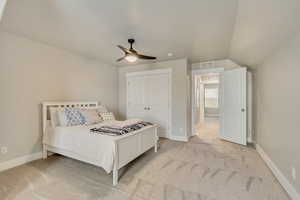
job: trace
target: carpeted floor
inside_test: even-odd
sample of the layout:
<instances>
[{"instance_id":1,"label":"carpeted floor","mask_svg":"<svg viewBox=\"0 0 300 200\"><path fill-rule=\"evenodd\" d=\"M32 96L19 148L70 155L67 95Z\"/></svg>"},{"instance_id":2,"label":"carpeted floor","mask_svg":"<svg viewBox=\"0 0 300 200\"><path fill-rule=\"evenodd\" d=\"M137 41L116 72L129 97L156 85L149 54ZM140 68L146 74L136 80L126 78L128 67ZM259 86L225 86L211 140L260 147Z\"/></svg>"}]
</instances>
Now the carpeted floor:
<instances>
[{"instance_id":1,"label":"carpeted floor","mask_svg":"<svg viewBox=\"0 0 300 200\"><path fill-rule=\"evenodd\" d=\"M254 149L222 141L211 135L217 132L215 125L209 124L207 129L198 136L194 136L189 143L176 142L167 140L160 140L160 151L156 154L151 150L133 162L124 170L117 187L113 187L111 175L108 175L100 168L70 159L55 155L50 157L46 160L40 160L0 173L0 200L104 200L218 200L285 200L289 199L284 191L270 171L265 165Z\"/></svg>"}]
</instances>

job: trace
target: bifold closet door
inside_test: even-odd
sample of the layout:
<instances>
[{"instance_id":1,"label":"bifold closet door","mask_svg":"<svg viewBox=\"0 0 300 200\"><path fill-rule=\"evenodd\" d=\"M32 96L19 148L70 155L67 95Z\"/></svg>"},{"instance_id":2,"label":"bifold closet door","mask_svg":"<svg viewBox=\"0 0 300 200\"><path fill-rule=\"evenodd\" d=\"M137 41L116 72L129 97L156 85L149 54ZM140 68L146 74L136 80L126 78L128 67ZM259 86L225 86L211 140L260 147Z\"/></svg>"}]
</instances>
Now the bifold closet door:
<instances>
[{"instance_id":1,"label":"bifold closet door","mask_svg":"<svg viewBox=\"0 0 300 200\"><path fill-rule=\"evenodd\" d=\"M170 107L169 103L170 93L170 79L169 74L165 73L155 74L143 75L131 76L127 78L127 118L137 118L154 123L159 125L158 133L160 137L169 137L169 133L170 129L169 124L170 120L169 111Z\"/></svg>"},{"instance_id":2,"label":"bifold closet door","mask_svg":"<svg viewBox=\"0 0 300 200\"><path fill-rule=\"evenodd\" d=\"M146 119L151 122L155 123L159 125L158 132L160 137L168 137L169 129L169 108L170 110L169 101L169 94L170 84L169 75L167 74L156 74L154 75L147 75L145 79L146 83L145 84L146 93L145 91L145 102L147 106L146 113Z\"/></svg>"}]
</instances>

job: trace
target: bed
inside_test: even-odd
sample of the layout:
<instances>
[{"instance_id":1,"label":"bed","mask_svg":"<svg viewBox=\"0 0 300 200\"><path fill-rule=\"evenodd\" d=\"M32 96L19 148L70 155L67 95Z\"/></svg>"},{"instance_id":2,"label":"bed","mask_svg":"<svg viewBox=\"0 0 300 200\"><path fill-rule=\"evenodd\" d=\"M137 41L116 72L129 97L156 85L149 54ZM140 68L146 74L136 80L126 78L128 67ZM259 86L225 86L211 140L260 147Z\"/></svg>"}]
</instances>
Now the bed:
<instances>
[{"instance_id":1,"label":"bed","mask_svg":"<svg viewBox=\"0 0 300 200\"><path fill-rule=\"evenodd\" d=\"M121 136L113 136L98 134L94 134L90 132L90 129L97 125L84 126L58 127L51 126L49 108L54 107L65 108L69 107L88 108L98 107L98 102L45 102L42 104L43 120L43 158L46 160L49 153L55 153L91 164L101 167L108 173L113 173L113 185L118 185L118 171L130 162L150 149L154 147L154 151L157 152L157 144L158 140L157 131L158 126L156 125L147 126L140 129Z\"/></svg>"}]
</instances>

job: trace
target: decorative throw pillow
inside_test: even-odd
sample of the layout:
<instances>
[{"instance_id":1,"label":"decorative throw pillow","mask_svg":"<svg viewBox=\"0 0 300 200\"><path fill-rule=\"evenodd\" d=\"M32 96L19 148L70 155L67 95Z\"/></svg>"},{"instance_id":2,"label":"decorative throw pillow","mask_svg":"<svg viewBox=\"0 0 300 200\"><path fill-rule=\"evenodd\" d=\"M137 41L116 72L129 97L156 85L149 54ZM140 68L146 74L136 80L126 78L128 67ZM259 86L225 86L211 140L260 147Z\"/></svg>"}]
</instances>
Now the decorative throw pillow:
<instances>
[{"instance_id":1,"label":"decorative throw pillow","mask_svg":"<svg viewBox=\"0 0 300 200\"><path fill-rule=\"evenodd\" d=\"M114 114L111 112L104 112L100 113L101 116L104 121L108 121L115 120Z\"/></svg>"},{"instance_id":2,"label":"decorative throw pillow","mask_svg":"<svg viewBox=\"0 0 300 200\"><path fill-rule=\"evenodd\" d=\"M64 113L65 111L66 121L66 126L71 126L84 125L86 122L85 118L81 112L80 109L76 108L65 108Z\"/></svg>"},{"instance_id":3,"label":"decorative throw pillow","mask_svg":"<svg viewBox=\"0 0 300 200\"><path fill-rule=\"evenodd\" d=\"M97 108L98 113L101 114L99 113L104 113L108 112L107 108L103 105L99 105Z\"/></svg>"},{"instance_id":4,"label":"decorative throw pillow","mask_svg":"<svg viewBox=\"0 0 300 200\"><path fill-rule=\"evenodd\" d=\"M101 123L103 120L99 114L98 113L97 109L81 109L81 113L84 117L86 122L86 125L91 125L99 123Z\"/></svg>"}]
</instances>

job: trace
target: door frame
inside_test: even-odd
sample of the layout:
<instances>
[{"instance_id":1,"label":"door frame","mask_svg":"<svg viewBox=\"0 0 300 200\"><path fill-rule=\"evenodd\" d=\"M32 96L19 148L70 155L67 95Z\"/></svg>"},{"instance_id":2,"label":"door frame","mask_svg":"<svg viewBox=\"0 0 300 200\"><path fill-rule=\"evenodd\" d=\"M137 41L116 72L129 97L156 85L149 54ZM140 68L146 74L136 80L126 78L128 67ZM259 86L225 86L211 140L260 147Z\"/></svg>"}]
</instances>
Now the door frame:
<instances>
[{"instance_id":1,"label":"door frame","mask_svg":"<svg viewBox=\"0 0 300 200\"><path fill-rule=\"evenodd\" d=\"M128 78L136 76L142 76L160 74L167 74L169 79L169 86L168 99L169 97L168 105L169 111L168 115L169 119L168 130L169 130L166 134L166 138L171 139L172 139L172 108L173 110L172 103L172 68L168 68L164 69L146 70L135 72L130 72L126 73L126 119L128 115L128 104L129 106L128 97L128 91L127 93L128 87Z\"/></svg>"},{"instance_id":2,"label":"door frame","mask_svg":"<svg viewBox=\"0 0 300 200\"><path fill-rule=\"evenodd\" d=\"M193 69L192 72L192 93L191 110L192 111L191 113L192 115L191 120L192 136L198 135L196 134L196 130L194 128L194 122L195 118L194 115L195 113L194 108L195 100L194 102L195 96L195 76L200 74L215 73L222 73L225 69L221 67L215 67L217 68L203 69ZM220 113L222 109L219 107ZM220 94L220 88L219 90L219 96ZM221 82L218 84L221 85ZM219 105L220 107L220 104Z\"/></svg>"},{"instance_id":3,"label":"door frame","mask_svg":"<svg viewBox=\"0 0 300 200\"><path fill-rule=\"evenodd\" d=\"M0 2L0 22L1 20L3 15L7 2L7 0L3 0L1 1Z\"/></svg>"}]
</instances>

